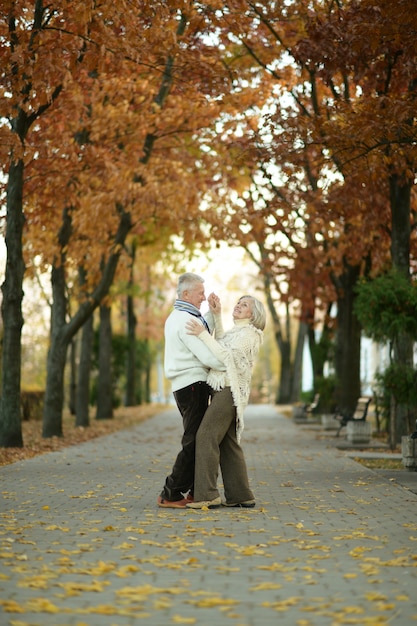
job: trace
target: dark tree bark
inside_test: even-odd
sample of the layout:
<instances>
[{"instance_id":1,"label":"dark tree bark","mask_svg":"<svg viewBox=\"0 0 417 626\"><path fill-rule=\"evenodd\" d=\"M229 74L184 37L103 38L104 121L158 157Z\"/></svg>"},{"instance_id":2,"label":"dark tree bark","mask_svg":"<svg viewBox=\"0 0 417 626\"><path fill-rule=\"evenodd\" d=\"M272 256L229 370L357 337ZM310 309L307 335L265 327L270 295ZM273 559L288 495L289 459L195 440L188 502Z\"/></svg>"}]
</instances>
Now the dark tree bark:
<instances>
[{"instance_id":1,"label":"dark tree bark","mask_svg":"<svg viewBox=\"0 0 417 626\"><path fill-rule=\"evenodd\" d=\"M96 419L108 419L113 418L113 407L112 392L113 388L112 367L112 338L111 315L111 307L105 304L100 304L99 350L99 357L98 359L99 365L97 389L97 406Z\"/></svg>"},{"instance_id":2,"label":"dark tree bark","mask_svg":"<svg viewBox=\"0 0 417 626\"><path fill-rule=\"evenodd\" d=\"M127 349L126 372L126 385L125 406L134 406L137 404L136 397L136 360L137 356L136 329L137 321L134 310L134 299L133 295L134 289L134 265L136 253L136 245L133 240L131 248L131 264L128 288L127 305Z\"/></svg>"},{"instance_id":3,"label":"dark tree bark","mask_svg":"<svg viewBox=\"0 0 417 626\"><path fill-rule=\"evenodd\" d=\"M350 266L345 262L345 273L334 280L337 290L338 297L337 302L337 322L335 356L336 384L336 400L339 410L343 412L353 411L356 405L357 400L361 393L360 368L361 340L361 326L353 310L355 295L355 287L360 274L360 266Z\"/></svg>"},{"instance_id":4,"label":"dark tree bark","mask_svg":"<svg viewBox=\"0 0 417 626\"><path fill-rule=\"evenodd\" d=\"M90 390L90 379L92 352L94 325L94 316L92 313L83 325L82 330L80 356L78 371L78 376L76 400L76 426L88 427L90 423L89 418Z\"/></svg>"},{"instance_id":5,"label":"dark tree bark","mask_svg":"<svg viewBox=\"0 0 417 626\"><path fill-rule=\"evenodd\" d=\"M48 355L47 378L43 419L43 437L62 436L62 413L64 394L64 373L67 349L72 338L83 325L107 294L112 284L115 273L124 242L131 228L131 216L118 207L120 214L120 220L113 247L103 269L100 280L90 297L81 304L76 313L69 321L65 320L67 307L64 270L65 262L57 262L52 271L52 288L53 296L51 322L51 345ZM69 212L65 212L64 223L70 218Z\"/></svg>"},{"instance_id":6,"label":"dark tree bark","mask_svg":"<svg viewBox=\"0 0 417 626\"><path fill-rule=\"evenodd\" d=\"M66 323L68 305L66 291L65 262L66 258L65 251L71 236L72 226L70 209L65 209L63 213L63 220L58 239L61 252L60 260L53 266L51 274L52 294L51 317L51 341L48 353L47 364L47 379L44 404L43 427L43 437L62 436L62 412L64 397L64 373L68 346L73 336L68 331L69 327ZM56 424L54 417L60 411L61 418Z\"/></svg>"},{"instance_id":7,"label":"dark tree bark","mask_svg":"<svg viewBox=\"0 0 417 626\"><path fill-rule=\"evenodd\" d=\"M62 412L64 397L64 375L68 344L69 346L70 338L67 332L63 333L58 331L54 333L48 354L47 367L48 372L44 406L42 436L46 438L55 436L60 437L63 435L62 422Z\"/></svg>"},{"instance_id":8,"label":"dark tree bark","mask_svg":"<svg viewBox=\"0 0 417 626\"><path fill-rule=\"evenodd\" d=\"M151 400L151 368L152 360L150 351L149 340L147 339L145 340L146 352L146 360L144 378L144 401L149 403Z\"/></svg>"},{"instance_id":9,"label":"dark tree bark","mask_svg":"<svg viewBox=\"0 0 417 626\"><path fill-rule=\"evenodd\" d=\"M389 181L391 216L391 255L393 266L409 278L410 268L410 247L411 225L410 219L411 193L412 184L408 181L404 181L397 175L392 175Z\"/></svg>"},{"instance_id":10,"label":"dark tree bark","mask_svg":"<svg viewBox=\"0 0 417 626\"><path fill-rule=\"evenodd\" d=\"M68 404L71 415L76 415L76 404L77 382L77 366L76 362L77 358L77 342L75 336L70 343L70 381L69 396L69 400Z\"/></svg>"},{"instance_id":11,"label":"dark tree bark","mask_svg":"<svg viewBox=\"0 0 417 626\"><path fill-rule=\"evenodd\" d=\"M270 274L262 271L262 276L264 284L267 306L272 319L274 337L281 359L280 379L278 385L275 400L276 404L285 404L291 402L291 392L293 384L293 366L291 360L291 339L290 329L291 319L288 304L286 308L285 333L280 318L276 310L271 291L272 278ZM252 259L256 260L252 254L248 251ZM262 255L262 246L259 247ZM261 266L257 263L260 268Z\"/></svg>"},{"instance_id":12,"label":"dark tree bark","mask_svg":"<svg viewBox=\"0 0 417 626\"><path fill-rule=\"evenodd\" d=\"M3 334L1 399L0 404L0 447L23 447L20 408L21 368L21 334L23 323L22 311L24 266L22 246L23 227L24 223L23 206L23 179L24 165L22 159L10 165L7 189L7 208L5 240L7 252L5 279L2 286L3 297L2 302Z\"/></svg>"},{"instance_id":13,"label":"dark tree bark","mask_svg":"<svg viewBox=\"0 0 417 626\"><path fill-rule=\"evenodd\" d=\"M391 257L393 267L402 273L410 281L410 265L411 209L411 192L412 184L397 175L392 175L389 180L391 215ZM401 442L401 437L410 433L410 427L408 420L408 407L397 403L396 410L391 412L391 420L395 421L390 426L390 443L392 447ZM408 335L401 333L393 344L393 362L413 368L413 341Z\"/></svg>"},{"instance_id":14,"label":"dark tree bark","mask_svg":"<svg viewBox=\"0 0 417 626\"><path fill-rule=\"evenodd\" d=\"M134 406L137 404L136 397L136 358L137 354L136 337L136 326L137 320L134 311L134 302L133 297L130 293L127 297L127 351L126 374L126 391L125 406Z\"/></svg>"},{"instance_id":15,"label":"dark tree bark","mask_svg":"<svg viewBox=\"0 0 417 626\"><path fill-rule=\"evenodd\" d=\"M291 401L292 379L292 371L293 369L291 359L291 345L290 340L275 333L275 337L277 345L279 348L281 359L281 368L280 373L279 386L276 400L277 404L286 404Z\"/></svg>"}]
</instances>

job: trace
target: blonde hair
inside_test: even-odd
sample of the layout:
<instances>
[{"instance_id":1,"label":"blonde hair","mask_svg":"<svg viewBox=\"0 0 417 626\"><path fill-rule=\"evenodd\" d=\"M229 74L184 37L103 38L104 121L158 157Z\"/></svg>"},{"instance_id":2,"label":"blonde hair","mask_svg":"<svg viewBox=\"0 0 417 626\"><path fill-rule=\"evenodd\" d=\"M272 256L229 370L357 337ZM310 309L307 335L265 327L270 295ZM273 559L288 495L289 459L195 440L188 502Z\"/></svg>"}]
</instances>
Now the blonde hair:
<instances>
[{"instance_id":1,"label":"blonde hair","mask_svg":"<svg viewBox=\"0 0 417 626\"><path fill-rule=\"evenodd\" d=\"M248 298L252 303L252 311L251 322L255 328L263 331L265 327L266 323L266 314L265 309L263 303L256 298L252 296L248 295L244 295L239 298L239 301L244 298Z\"/></svg>"}]
</instances>

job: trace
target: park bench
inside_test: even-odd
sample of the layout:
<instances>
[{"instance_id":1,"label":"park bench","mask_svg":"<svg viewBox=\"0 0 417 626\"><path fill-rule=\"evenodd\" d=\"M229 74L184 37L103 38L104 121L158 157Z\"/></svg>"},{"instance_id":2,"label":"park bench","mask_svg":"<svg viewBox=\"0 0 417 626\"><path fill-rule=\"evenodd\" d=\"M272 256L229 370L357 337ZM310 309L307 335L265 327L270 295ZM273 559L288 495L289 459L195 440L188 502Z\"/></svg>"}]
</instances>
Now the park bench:
<instances>
[{"instance_id":1,"label":"park bench","mask_svg":"<svg viewBox=\"0 0 417 626\"><path fill-rule=\"evenodd\" d=\"M360 397L357 401L356 407L353 412L337 412L333 417L341 423L337 431L336 437L338 437L342 428L347 425L348 421L366 421L369 405L371 401L371 397Z\"/></svg>"},{"instance_id":2,"label":"park bench","mask_svg":"<svg viewBox=\"0 0 417 626\"><path fill-rule=\"evenodd\" d=\"M311 403L305 405L304 408L304 413L305 413L307 417L312 416L317 410L319 403L320 398L320 394L316 393L313 400Z\"/></svg>"}]
</instances>

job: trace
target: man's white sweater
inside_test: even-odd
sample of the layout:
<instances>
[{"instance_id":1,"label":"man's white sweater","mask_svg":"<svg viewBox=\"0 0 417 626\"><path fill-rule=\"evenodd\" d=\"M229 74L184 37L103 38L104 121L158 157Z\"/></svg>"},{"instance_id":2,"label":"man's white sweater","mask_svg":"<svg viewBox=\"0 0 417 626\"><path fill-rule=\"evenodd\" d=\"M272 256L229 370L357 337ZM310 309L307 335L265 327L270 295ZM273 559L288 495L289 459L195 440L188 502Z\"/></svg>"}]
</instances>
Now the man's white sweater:
<instances>
[{"instance_id":1,"label":"man's white sweater","mask_svg":"<svg viewBox=\"0 0 417 626\"><path fill-rule=\"evenodd\" d=\"M188 320L195 320L196 317L187 312L174 309L166 320L165 327L165 349L164 364L165 376L172 381L172 391L177 391L194 383L207 380L209 369L224 371L226 366L215 357L210 349L196 336L187 334L185 326ZM214 326L212 313L208 312L205 318L211 330Z\"/></svg>"}]
</instances>

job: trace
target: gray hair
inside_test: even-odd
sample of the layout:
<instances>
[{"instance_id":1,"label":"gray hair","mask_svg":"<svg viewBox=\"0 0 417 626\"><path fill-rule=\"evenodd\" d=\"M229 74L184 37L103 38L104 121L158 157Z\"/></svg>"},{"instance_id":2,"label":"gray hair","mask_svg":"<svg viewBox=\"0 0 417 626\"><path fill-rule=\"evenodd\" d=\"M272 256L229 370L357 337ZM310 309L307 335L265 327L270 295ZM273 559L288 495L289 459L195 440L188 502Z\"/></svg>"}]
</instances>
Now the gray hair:
<instances>
[{"instance_id":1,"label":"gray hair","mask_svg":"<svg viewBox=\"0 0 417 626\"><path fill-rule=\"evenodd\" d=\"M250 295L246 295L239 298L239 302L243 298L247 298L251 300L252 304L252 311L251 322L255 328L263 331L265 327L266 323L266 314L264 306L261 301Z\"/></svg>"},{"instance_id":2,"label":"gray hair","mask_svg":"<svg viewBox=\"0 0 417 626\"><path fill-rule=\"evenodd\" d=\"M204 283L204 279L200 276L194 273L188 272L179 276L177 290L178 299L182 299L182 296L185 291L191 291L197 285L195 284Z\"/></svg>"}]
</instances>

